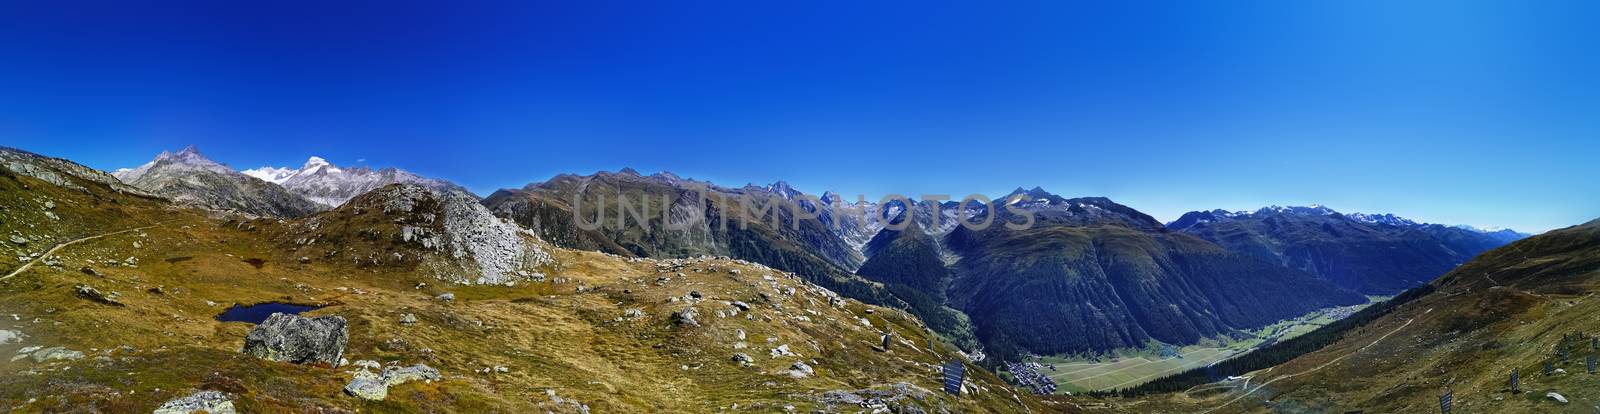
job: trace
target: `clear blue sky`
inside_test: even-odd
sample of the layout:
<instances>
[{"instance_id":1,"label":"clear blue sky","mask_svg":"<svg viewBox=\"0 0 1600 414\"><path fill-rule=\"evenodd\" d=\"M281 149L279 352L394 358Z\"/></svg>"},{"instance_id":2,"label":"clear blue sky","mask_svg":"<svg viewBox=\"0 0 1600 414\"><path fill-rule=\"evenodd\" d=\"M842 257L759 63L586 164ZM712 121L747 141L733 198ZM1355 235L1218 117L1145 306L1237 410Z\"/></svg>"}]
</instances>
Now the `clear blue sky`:
<instances>
[{"instance_id":1,"label":"clear blue sky","mask_svg":"<svg viewBox=\"0 0 1600 414\"><path fill-rule=\"evenodd\" d=\"M312 154L343 164L395 166L459 182L482 194L570 172L620 169L665 170L731 185L784 180L811 192L995 194L1034 184L1067 196L1104 195L1169 221L1186 210L1319 203L1345 211L1391 212L1427 221L1543 231L1600 217L1600 64L1595 1L1282 1L1104 4L1125 2L747 1L723 2L390 2L0 2L0 142L110 170L142 163L160 151L195 144L211 157L239 168L298 164Z\"/></svg>"}]
</instances>

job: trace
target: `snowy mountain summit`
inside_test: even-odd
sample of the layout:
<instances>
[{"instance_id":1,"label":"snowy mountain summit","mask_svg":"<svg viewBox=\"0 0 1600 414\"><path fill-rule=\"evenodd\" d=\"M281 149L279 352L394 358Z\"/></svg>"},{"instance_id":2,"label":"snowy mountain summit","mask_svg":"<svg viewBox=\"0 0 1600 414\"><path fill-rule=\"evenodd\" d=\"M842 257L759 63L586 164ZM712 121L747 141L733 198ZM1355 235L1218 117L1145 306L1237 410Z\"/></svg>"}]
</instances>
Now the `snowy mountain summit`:
<instances>
[{"instance_id":1,"label":"snowy mountain summit","mask_svg":"<svg viewBox=\"0 0 1600 414\"><path fill-rule=\"evenodd\" d=\"M386 185L397 183L415 184L438 190L453 190L471 194L465 189L447 181L425 177L391 167L376 170L366 167L341 168L320 157L312 156L298 169L270 166L241 171L244 174L277 184L314 202L331 207L336 207L357 196Z\"/></svg>"}]
</instances>

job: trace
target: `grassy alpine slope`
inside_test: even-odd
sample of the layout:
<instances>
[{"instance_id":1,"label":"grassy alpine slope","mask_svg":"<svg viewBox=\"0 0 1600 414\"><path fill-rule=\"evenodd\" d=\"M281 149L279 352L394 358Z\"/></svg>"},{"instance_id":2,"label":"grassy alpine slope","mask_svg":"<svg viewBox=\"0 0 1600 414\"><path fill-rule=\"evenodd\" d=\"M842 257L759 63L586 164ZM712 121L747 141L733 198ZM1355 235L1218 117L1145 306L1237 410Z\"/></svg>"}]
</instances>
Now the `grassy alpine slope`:
<instances>
[{"instance_id":1,"label":"grassy alpine slope","mask_svg":"<svg viewBox=\"0 0 1600 414\"><path fill-rule=\"evenodd\" d=\"M424 261L368 259L422 253L377 211L336 211L298 220L244 219L180 207L75 175L67 179L81 190L54 184L11 165L0 170L0 230L11 253L0 259L5 272L38 258L37 264L0 283L0 328L20 334L20 341L0 343L0 353L8 357L29 346L64 347L85 353L83 358L45 361L0 359L0 410L26 412L84 411L147 412L166 401L204 389L226 392L242 412L323 410L393 412L576 412L580 403L594 412L676 412L860 410L849 396L889 399L889 405L932 412L1050 412L1072 408L1068 401L1041 401L1019 394L983 370L969 369L968 393L958 399L939 392L937 364L957 357L952 348L929 345L926 329L909 314L843 299L787 273L728 258L655 261L544 246L551 258L534 268L547 279L495 286L445 284ZM444 381L395 385L385 401L365 402L340 391L351 378L350 369L303 366L255 359L238 352L251 324L215 321L214 316L228 306L272 301L327 305L306 315L340 315L350 320L349 360L427 364L444 372ZM295 243L311 220L321 220L319 230L341 232L341 243ZM47 257L27 257L59 243L110 232L115 234L71 245ZM79 295L78 284L115 296L111 305ZM692 307L699 311L696 325L674 322L673 314ZM897 338L886 353L871 349L886 328ZM787 374L796 361L812 366L815 374L798 379ZM330 225L329 220L374 220L372 227ZM731 358L738 352L752 356L752 366L742 366ZM773 356L771 351L783 344L797 356ZM415 315L416 324L401 324L403 314ZM434 298L449 291L453 302ZM750 307L737 313L736 300Z\"/></svg>"}]
</instances>

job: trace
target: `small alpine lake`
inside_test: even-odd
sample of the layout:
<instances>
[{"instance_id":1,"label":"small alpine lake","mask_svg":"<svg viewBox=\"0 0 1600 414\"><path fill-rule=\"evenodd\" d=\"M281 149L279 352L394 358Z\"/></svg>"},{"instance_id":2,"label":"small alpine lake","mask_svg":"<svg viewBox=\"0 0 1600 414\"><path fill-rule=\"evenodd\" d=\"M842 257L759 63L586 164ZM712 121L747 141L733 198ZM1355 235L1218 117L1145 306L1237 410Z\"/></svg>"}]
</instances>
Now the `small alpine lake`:
<instances>
[{"instance_id":1,"label":"small alpine lake","mask_svg":"<svg viewBox=\"0 0 1600 414\"><path fill-rule=\"evenodd\" d=\"M275 313L296 314L324 307L320 305L310 305L276 302L267 302L250 305L241 305L237 304L226 309L217 315L216 319L221 322L243 322L255 324L259 324Z\"/></svg>"}]
</instances>

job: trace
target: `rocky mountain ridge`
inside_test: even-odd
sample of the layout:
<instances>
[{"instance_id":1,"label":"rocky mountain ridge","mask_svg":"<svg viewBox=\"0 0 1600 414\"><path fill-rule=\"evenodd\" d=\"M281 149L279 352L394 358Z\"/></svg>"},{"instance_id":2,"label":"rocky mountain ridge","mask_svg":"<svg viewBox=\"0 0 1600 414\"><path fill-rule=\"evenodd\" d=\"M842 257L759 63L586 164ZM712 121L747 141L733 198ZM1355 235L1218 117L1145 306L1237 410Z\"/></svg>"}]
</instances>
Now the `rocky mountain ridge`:
<instances>
[{"instance_id":1,"label":"rocky mountain ridge","mask_svg":"<svg viewBox=\"0 0 1600 414\"><path fill-rule=\"evenodd\" d=\"M1389 214L1343 214L1323 206L1297 207L1272 206L1252 212L1198 211L1187 213L1167 226L1170 230L1194 235L1222 246L1233 252L1308 272L1343 287L1368 294L1391 295L1429 281L1482 252L1505 244L1521 235L1517 233L1487 233L1451 226L1421 223Z\"/></svg>"},{"instance_id":2,"label":"rocky mountain ridge","mask_svg":"<svg viewBox=\"0 0 1600 414\"><path fill-rule=\"evenodd\" d=\"M151 161L136 168L119 170L111 174L123 182L153 194L169 198L177 202L218 210L231 211L257 216L296 217L307 215L325 208L279 186L235 171L228 167L204 157L195 147L190 146L176 153L163 152Z\"/></svg>"}]
</instances>

